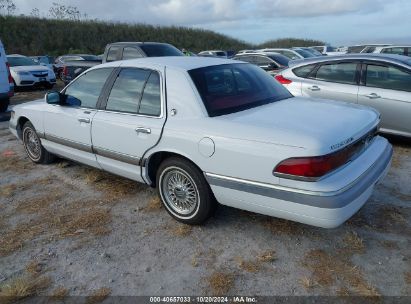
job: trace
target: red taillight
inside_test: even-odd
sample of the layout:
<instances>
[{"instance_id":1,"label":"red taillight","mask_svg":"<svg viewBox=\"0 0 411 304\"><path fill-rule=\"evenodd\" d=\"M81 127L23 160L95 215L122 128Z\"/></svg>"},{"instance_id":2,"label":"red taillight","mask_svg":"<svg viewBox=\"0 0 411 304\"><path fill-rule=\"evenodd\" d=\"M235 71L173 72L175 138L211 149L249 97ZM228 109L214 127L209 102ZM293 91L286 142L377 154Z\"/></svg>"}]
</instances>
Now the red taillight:
<instances>
[{"instance_id":1,"label":"red taillight","mask_svg":"<svg viewBox=\"0 0 411 304\"><path fill-rule=\"evenodd\" d=\"M10 69L10 65L7 61L6 65L8 70L8 81L10 85L14 85L14 83L13 79L11 75Z\"/></svg>"},{"instance_id":2,"label":"red taillight","mask_svg":"<svg viewBox=\"0 0 411 304\"><path fill-rule=\"evenodd\" d=\"M354 151L350 149L344 149L344 150L331 154L323 156L316 157L312 157L292 158L285 160L278 165L274 170L273 174L279 177L283 177L285 176L293 178L311 180L309 179L315 180L323 176L340 167L348 162L352 156Z\"/></svg>"},{"instance_id":3,"label":"red taillight","mask_svg":"<svg viewBox=\"0 0 411 304\"><path fill-rule=\"evenodd\" d=\"M288 79L281 75L277 75L276 74L275 79L282 84L291 84L292 82L292 81Z\"/></svg>"},{"instance_id":4,"label":"red taillight","mask_svg":"<svg viewBox=\"0 0 411 304\"><path fill-rule=\"evenodd\" d=\"M69 75L67 66L64 66L63 69L63 74L64 76L68 76Z\"/></svg>"}]
</instances>

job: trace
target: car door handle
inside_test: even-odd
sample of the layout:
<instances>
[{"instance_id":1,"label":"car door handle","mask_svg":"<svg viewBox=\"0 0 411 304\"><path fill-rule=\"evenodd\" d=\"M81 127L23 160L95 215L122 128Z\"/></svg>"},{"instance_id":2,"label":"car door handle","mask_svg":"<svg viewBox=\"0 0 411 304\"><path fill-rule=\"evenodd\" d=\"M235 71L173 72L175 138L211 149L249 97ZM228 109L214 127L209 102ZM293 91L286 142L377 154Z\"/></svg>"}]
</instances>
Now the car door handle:
<instances>
[{"instance_id":1,"label":"car door handle","mask_svg":"<svg viewBox=\"0 0 411 304\"><path fill-rule=\"evenodd\" d=\"M90 119L88 118L78 118L78 121L81 123L88 123L86 124L90 123Z\"/></svg>"},{"instance_id":2,"label":"car door handle","mask_svg":"<svg viewBox=\"0 0 411 304\"><path fill-rule=\"evenodd\" d=\"M382 97L380 96L379 95L375 93L370 93L372 94L366 95L364 96L367 97L371 99L377 99Z\"/></svg>"},{"instance_id":3,"label":"car door handle","mask_svg":"<svg viewBox=\"0 0 411 304\"><path fill-rule=\"evenodd\" d=\"M149 128L141 127L137 127L135 130L137 134L141 133L146 134L151 134L151 129Z\"/></svg>"},{"instance_id":4,"label":"car door handle","mask_svg":"<svg viewBox=\"0 0 411 304\"><path fill-rule=\"evenodd\" d=\"M308 87L308 90L315 91L320 91L321 89L317 86L311 86L313 87Z\"/></svg>"}]
</instances>

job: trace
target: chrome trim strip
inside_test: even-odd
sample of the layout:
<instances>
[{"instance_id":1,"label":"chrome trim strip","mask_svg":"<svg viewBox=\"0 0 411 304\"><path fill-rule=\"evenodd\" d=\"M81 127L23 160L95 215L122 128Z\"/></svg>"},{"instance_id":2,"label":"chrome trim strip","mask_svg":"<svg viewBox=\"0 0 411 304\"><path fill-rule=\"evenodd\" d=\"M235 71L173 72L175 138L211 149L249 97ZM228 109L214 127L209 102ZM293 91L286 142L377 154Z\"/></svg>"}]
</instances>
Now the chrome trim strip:
<instances>
[{"instance_id":1,"label":"chrome trim strip","mask_svg":"<svg viewBox=\"0 0 411 304\"><path fill-rule=\"evenodd\" d=\"M134 165L139 166L141 165L141 161L140 158L124 154L109 150L99 147L93 147L94 154L104 157L112 159L118 161Z\"/></svg>"},{"instance_id":2,"label":"chrome trim strip","mask_svg":"<svg viewBox=\"0 0 411 304\"><path fill-rule=\"evenodd\" d=\"M73 141L59 137L53 135L47 134L45 134L45 139L55 143L59 144L72 148L86 152L91 153L93 153L92 146L90 145L85 144Z\"/></svg>"},{"instance_id":3,"label":"chrome trim strip","mask_svg":"<svg viewBox=\"0 0 411 304\"><path fill-rule=\"evenodd\" d=\"M381 159L377 160L371 167L358 178L350 184L340 190L328 192L311 191L287 187L279 185L275 185L240 179L209 173L205 173L206 178L210 185L222 187L238 191L241 191L292 202L296 203L320 208L335 209L341 208L349 204L363 193L372 185L378 181L381 175L390 163L393 152L392 148L389 144L383 153Z\"/></svg>"}]
</instances>

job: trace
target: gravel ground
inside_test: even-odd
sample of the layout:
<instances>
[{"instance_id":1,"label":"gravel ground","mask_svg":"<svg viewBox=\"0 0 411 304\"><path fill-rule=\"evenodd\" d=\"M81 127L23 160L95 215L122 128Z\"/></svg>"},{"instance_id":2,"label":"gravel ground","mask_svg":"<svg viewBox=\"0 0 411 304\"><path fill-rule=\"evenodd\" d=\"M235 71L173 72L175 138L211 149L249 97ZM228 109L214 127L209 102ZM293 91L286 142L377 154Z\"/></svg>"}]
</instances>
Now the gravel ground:
<instances>
[{"instance_id":1,"label":"gravel ground","mask_svg":"<svg viewBox=\"0 0 411 304\"><path fill-rule=\"evenodd\" d=\"M383 295L390 296L411 295L411 185L409 181L411 169L411 143L398 140L394 141L395 153L391 170L382 184L378 185L370 201L348 222L338 229L326 230L220 206L215 216L203 226L190 227L175 222L162 207L154 190L131 181L63 160L47 166L32 165L26 156L22 145L9 132L7 122L0 125L0 296L13 295L24 286L25 295L53 295L61 298L68 295L99 295L101 300L107 295L239 295L339 295Z\"/></svg>"}]
</instances>

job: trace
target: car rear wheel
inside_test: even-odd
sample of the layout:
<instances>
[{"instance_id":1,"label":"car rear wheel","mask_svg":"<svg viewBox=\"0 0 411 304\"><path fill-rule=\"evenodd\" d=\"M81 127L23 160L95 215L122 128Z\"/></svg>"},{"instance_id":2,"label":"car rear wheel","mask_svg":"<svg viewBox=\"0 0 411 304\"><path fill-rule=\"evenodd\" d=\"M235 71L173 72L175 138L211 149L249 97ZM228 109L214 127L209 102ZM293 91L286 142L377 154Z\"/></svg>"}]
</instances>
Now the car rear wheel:
<instances>
[{"instance_id":1,"label":"car rear wheel","mask_svg":"<svg viewBox=\"0 0 411 304\"><path fill-rule=\"evenodd\" d=\"M165 160L160 166L157 172L157 187L161 199L168 213L177 220L183 223L192 225L201 224L209 218L213 213L216 206L216 202L211 190L201 171L189 161L180 158L174 157Z\"/></svg>"},{"instance_id":2,"label":"car rear wheel","mask_svg":"<svg viewBox=\"0 0 411 304\"><path fill-rule=\"evenodd\" d=\"M31 160L35 163L41 164L47 164L53 162L55 158L55 156L47 151L42 145L40 140L34 127L30 122L26 122L23 127L22 133L23 141L24 146L27 154Z\"/></svg>"}]
</instances>

